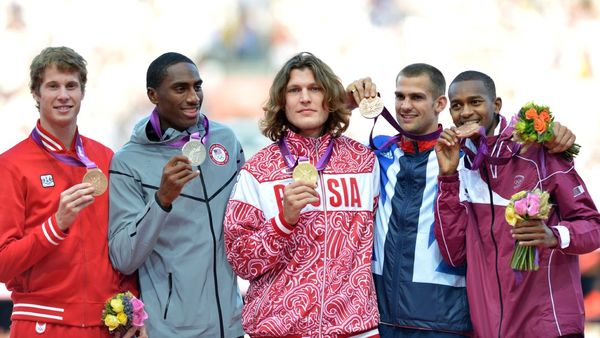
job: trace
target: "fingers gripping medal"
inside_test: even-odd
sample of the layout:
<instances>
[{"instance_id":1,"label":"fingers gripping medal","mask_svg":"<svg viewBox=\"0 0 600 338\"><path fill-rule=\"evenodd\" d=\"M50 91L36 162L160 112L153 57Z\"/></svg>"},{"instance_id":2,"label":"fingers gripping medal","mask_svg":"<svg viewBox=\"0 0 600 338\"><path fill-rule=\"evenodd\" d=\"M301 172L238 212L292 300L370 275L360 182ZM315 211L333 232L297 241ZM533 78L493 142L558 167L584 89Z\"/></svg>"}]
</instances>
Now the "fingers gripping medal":
<instances>
[{"instance_id":1,"label":"fingers gripping medal","mask_svg":"<svg viewBox=\"0 0 600 338\"><path fill-rule=\"evenodd\" d=\"M299 161L292 173L292 178L296 181L302 181L310 183L316 184L318 179L318 172L316 168L308 161Z\"/></svg>"},{"instance_id":2,"label":"fingers gripping medal","mask_svg":"<svg viewBox=\"0 0 600 338\"><path fill-rule=\"evenodd\" d=\"M362 116L366 118L372 119L380 115L384 108L384 104L380 97L376 97L369 98L363 98L359 104L359 110Z\"/></svg>"},{"instance_id":3,"label":"fingers gripping medal","mask_svg":"<svg viewBox=\"0 0 600 338\"><path fill-rule=\"evenodd\" d=\"M197 166L201 165L204 161L206 157L206 150L204 146L200 140L195 139L191 139L182 146L182 152L190 161L192 166Z\"/></svg>"},{"instance_id":4,"label":"fingers gripping medal","mask_svg":"<svg viewBox=\"0 0 600 338\"><path fill-rule=\"evenodd\" d=\"M99 196L103 194L106 190L108 185L108 180L104 174L101 170L97 168L93 168L88 170L84 176L82 182L85 183L90 183L94 189L93 196Z\"/></svg>"}]
</instances>

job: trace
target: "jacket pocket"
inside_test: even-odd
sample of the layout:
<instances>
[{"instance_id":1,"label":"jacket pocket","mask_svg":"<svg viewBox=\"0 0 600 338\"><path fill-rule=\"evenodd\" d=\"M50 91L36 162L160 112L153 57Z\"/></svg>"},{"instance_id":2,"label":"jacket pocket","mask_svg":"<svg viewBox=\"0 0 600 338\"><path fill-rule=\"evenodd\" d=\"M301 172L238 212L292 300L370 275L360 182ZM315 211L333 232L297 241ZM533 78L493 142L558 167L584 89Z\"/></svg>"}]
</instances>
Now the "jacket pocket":
<instances>
[{"instance_id":1,"label":"jacket pocket","mask_svg":"<svg viewBox=\"0 0 600 338\"><path fill-rule=\"evenodd\" d=\"M169 273L168 276L168 294L164 312L164 318L166 321L168 313L168 312L172 294L173 288L173 286L172 273Z\"/></svg>"}]
</instances>

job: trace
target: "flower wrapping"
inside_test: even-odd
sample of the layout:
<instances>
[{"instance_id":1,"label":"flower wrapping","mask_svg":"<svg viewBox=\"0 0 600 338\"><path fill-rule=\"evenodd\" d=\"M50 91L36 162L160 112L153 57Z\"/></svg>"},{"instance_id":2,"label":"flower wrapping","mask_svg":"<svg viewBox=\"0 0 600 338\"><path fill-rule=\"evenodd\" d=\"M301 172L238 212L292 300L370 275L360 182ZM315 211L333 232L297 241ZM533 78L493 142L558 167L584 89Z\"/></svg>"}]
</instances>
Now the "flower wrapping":
<instances>
[{"instance_id":1,"label":"flower wrapping","mask_svg":"<svg viewBox=\"0 0 600 338\"><path fill-rule=\"evenodd\" d=\"M119 333L123 334L133 327L140 327L144 325L144 321L148 318L148 316L144 309L144 305L142 301L136 298L131 292L127 291L128 292L118 293L106 301L102 314L102 320L109 330L111 334Z\"/></svg>"},{"instance_id":2,"label":"flower wrapping","mask_svg":"<svg viewBox=\"0 0 600 338\"><path fill-rule=\"evenodd\" d=\"M516 227L520 221L527 220L545 220L548 218L550 209L549 194L538 189L530 191L522 191L515 194L511 197L510 201L505 210L505 219L511 226ZM511 261L511 269L519 271L524 271L539 270L537 247L523 246L519 245L517 240Z\"/></svg>"},{"instance_id":3,"label":"flower wrapping","mask_svg":"<svg viewBox=\"0 0 600 338\"><path fill-rule=\"evenodd\" d=\"M534 102L529 102L522 107L517 115L513 117L513 123L514 127L513 134L514 138L518 143L525 144L535 142L540 143L552 140L554 136L553 128L554 126L554 118L548 106L535 104ZM567 159L572 160L579 153L580 145L576 143L561 154Z\"/></svg>"}]
</instances>

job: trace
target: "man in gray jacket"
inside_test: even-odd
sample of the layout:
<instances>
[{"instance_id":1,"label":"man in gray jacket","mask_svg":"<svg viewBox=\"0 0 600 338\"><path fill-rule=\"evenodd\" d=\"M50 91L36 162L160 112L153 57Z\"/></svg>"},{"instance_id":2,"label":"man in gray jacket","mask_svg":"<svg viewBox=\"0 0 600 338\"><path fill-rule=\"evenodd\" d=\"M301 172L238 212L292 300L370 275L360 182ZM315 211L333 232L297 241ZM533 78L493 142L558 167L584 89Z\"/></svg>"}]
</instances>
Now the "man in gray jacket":
<instances>
[{"instance_id":1,"label":"man in gray jacket","mask_svg":"<svg viewBox=\"0 0 600 338\"><path fill-rule=\"evenodd\" d=\"M109 240L110 258L115 268L128 275L138 270L141 294L150 318L146 323L149 337L243 337L240 319L242 303L236 278L226 258L223 243L223 219L226 205L237 174L244 162L244 155L239 142L232 131L224 125L211 121L199 111L203 100L202 83L197 67L189 58L177 53L165 53L150 63L147 74L147 93L151 102L156 105L154 111L135 126L130 141L115 154L110 168L110 219Z\"/></svg>"}]
</instances>

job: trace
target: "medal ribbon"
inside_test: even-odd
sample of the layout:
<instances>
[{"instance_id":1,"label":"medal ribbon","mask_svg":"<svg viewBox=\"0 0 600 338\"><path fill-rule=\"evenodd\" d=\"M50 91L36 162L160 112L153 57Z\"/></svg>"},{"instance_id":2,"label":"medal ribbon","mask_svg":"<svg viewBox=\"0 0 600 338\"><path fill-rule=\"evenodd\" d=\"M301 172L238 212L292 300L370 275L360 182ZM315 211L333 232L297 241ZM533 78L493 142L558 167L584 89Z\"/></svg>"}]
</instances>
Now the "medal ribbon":
<instances>
[{"instance_id":1,"label":"medal ribbon","mask_svg":"<svg viewBox=\"0 0 600 338\"><path fill-rule=\"evenodd\" d=\"M441 125L438 125L438 129L431 133L423 135L418 135L414 134L404 131L388 110L384 106L382 113L374 119L373 125L370 133L369 140L370 147L375 150L385 149L391 145L399 141L403 137L405 137L417 141L429 141L434 140L438 138L442 131ZM373 139L373 132L376 123L379 116L382 116L386 119L386 120L392 127L398 131L398 134L397 134L388 140L379 148L374 144Z\"/></svg>"},{"instance_id":2,"label":"medal ribbon","mask_svg":"<svg viewBox=\"0 0 600 338\"><path fill-rule=\"evenodd\" d=\"M36 126L32 131L31 134L33 140L50 154L59 161L72 166L84 166L88 169L92 169L97 168L97 165L86 156L82 143L81 138L77 132L75 136L76 143L75 147L76 153L77 158L63 154L53 151L44 145L42 138L39 131Z\"/></svg>"},{"instance_id":3,"label":"medal ribbon","mask_svg":"<svg viewBox=\"0 0 600 338\"><path fill-rule=\"evenodd\" d=\"M167 141L167 145L176 148L180 148L187 142L191 139L200 140L201 142L202 144L206 144L209 134L209 123L208 118L204 115L203 124L205 131L204 136L200 139L199 134L199 132L195 132L178 139ZM161 141L163 136L160 126L160 121L157 109L156 107L152 112L150 118L150 122L153 128L153 129Z\"/></svg>"},{"instance_id":4,"label":"medal ribbon","mask_svg":"<svg viewBox=\"0 0 600 338\"><path fill-rule=\"evenodd\" d=\"M500 156L492 156L488 154L489 150L488 148L486 132L484 127L480 127L479 132L479 145L477 149L477 153L474 152L466 146L466 139L461 140L461 148L467 155L471 163L465 161L465 165L468 169L475 170L479 169L484 159L491 165L504 165L515 155L521 150L521 144L514 142L511 147L511 151L510 155L502 157ZM506 120L501 117L500 124L500 129L504 130L499 136L500 139L509 139L514 129L514 120L507 126Z\"/></svg>"},{"instance_id":5,"label":"medal ribbon","mask_svg":"<svg viewBox=\"0 0 600 338\"><path fill-rule=\"evenodd\" d=\"M291 169L295 168L299 161L306 161L309 159L303 156L298 158L297 161L291 153L286 141L286 137L281 137L278 142L279 147L284 160L287 166ZM319 159L316 165L316 169L319 173L324 170L331 156L334 142L333 136L329 141L324 153Z\"/></svg>"}]
</instances>

